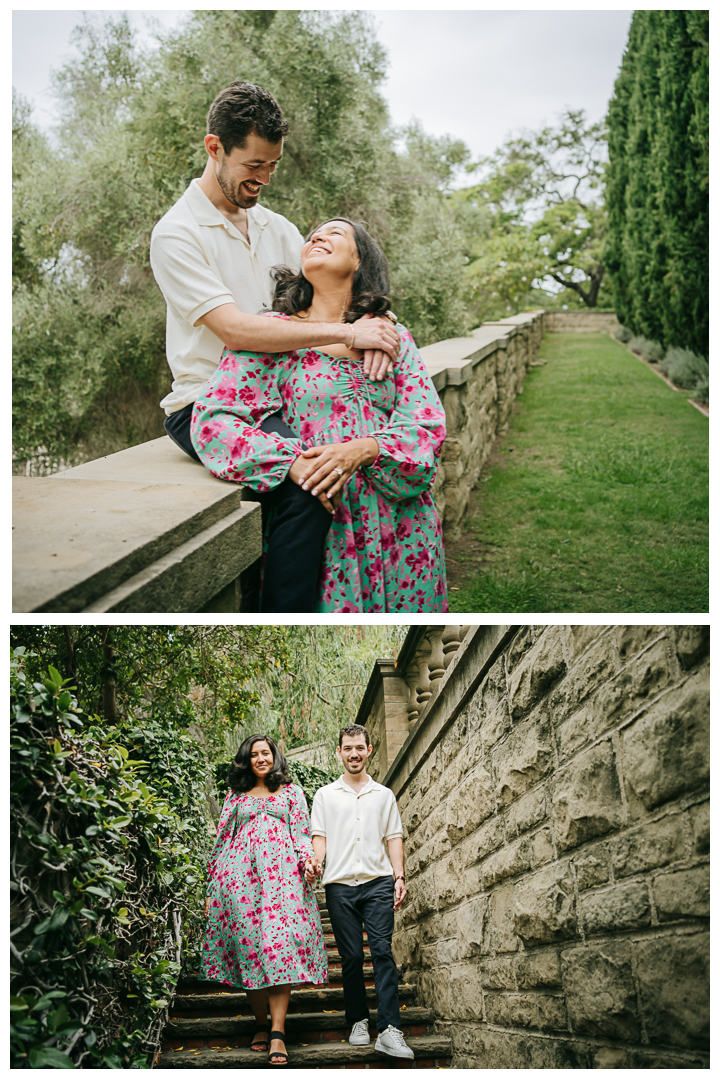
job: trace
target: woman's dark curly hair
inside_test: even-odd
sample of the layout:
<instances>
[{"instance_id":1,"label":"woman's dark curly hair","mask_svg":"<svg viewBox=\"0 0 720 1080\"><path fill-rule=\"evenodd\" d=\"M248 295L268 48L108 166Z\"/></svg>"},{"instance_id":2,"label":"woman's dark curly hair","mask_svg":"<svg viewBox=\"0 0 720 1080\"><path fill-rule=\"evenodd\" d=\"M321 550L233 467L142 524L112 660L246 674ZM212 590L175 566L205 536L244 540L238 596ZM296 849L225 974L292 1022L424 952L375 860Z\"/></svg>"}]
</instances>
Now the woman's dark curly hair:
<instances>
[{"instance_id":1,"label":"woman's dark curly hair","mask_svg":"<svg viewBox=\"0 0 720 1080\"><path fill-rule=\"evenodd\" d=\"M334 217L321 224L326 224L330 221L344 221L352 226L360 264L353 277L350 304L343 317L345 322L352 323L365 314L384 314L391 306L389 295L389 269L387 260L382 250L363 225L343 217ZM292 315L305 310L310 306L313 296L313 287L301 272L296 273L286 266L273 267L272 274L276 283L272 310ZM308 233L305 240L309 241L321 226L317 226Z\"/></svg>"},{"instance_id":2,"label":"woman's dark curly hair","mask_svg":"<svg viewBox=\"0 0 720 1080\"><path fill-rule=\"evenodd\" d=\"M233 791L247 792L257 784L258 778L251 768L250 757L252 746L259 741L266 741L273 754L273 766L271 771L265 778L265 784L271 792L275 792L280 786L292 783L292 779L289 774L287 761L272 738L264 734L259 734L250 735L240 746L234 760L231 764L228 776L228 785Z\"/></svg>"}]
</instances>

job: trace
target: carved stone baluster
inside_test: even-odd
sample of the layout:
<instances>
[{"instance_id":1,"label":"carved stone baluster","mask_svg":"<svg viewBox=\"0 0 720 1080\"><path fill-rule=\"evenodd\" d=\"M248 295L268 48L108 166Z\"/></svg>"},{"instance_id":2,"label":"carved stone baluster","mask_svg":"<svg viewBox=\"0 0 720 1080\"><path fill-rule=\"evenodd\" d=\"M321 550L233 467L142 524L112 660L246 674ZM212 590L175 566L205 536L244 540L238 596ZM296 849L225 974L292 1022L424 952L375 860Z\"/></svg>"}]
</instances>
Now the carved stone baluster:
<instances>
[{"instance_id":1,"label":"carved stone baluster","mask_svg":"<svg viewBox=\"0 0 720 1080\"><path fill-rule=\"evenodd\" d=\"M465 625L461 625L459 629L459 637L461 644L468 632L471 627L471 624L467 624Z\"/></svg>"},{"instance_id":2,"label":"carved stone baluster","mask_svg":"<svg viewBox=\"0 0 720 1080\"><path fill-rule=\"evenodd\" d=\"M447 625L444 629L442 636L445 669L447 670L451 663L457 650L461 644L460 633L460 626L451 626Z\"/></svg>"},{"instance_id":3,"label":"carved stone baluster","mask_svg":"<svg viewBox=\"0 0 720 1080\"><path fill-rule=\"evenodd\" d=\"M413 658L412 662L407 667L405 673L405 680L407 684L409 693L408 700L408 721L412 729L419 716L421 706L418 700L419 682L419 670L416 658Z\"/></svg>"},{"instance_id":4,"label":"carved stone baluster","mask_svg":"<svg viewBox=\"0 0 720 1080\"><path fill-rule=\"evenodd\" d=\"M430 644L429 671L430 688L432 698L436 695L439 687L439 683L445 673L442 641L443 627L439 626L437 627L428 628L426 636Z\"/></svg>"},{"instance_id":5,"label":"carved stone baluster","mask_svg":"<svg viewBox=\"0 0 720 1080\"><path fill-rule=\"evenodd\" d=\"M429 673L429 663L431 648L429 641L425 638L422 642L415 655L415 661L419 673L416 692L419 709L419 713L421 713L432 696Z\"/></svg>"}]
</instances>

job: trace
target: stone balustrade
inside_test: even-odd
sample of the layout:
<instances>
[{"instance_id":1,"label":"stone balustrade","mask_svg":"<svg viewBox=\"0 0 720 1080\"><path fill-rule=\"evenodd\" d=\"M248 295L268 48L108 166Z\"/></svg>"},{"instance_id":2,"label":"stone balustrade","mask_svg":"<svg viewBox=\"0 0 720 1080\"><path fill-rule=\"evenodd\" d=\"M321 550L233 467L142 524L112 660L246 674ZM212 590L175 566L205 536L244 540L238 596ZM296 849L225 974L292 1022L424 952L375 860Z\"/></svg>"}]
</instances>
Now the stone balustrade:
<instances>
[{"instance_id":1,"label":"stone balustrade","mask_svg":"<svg viewBox=\"0 0 720 1080\"><path fill-rule=\"evenodd\" d=\"M460 654L469 626L415 626L408 635L397 661L377 659L355 722L367 726L374 749L369 770L376 778L387 773L397 754L440 691Z\"/></svg>"},{"instance_id":2,"label":"stone balustrade","mask_svg":"<svg viewBox=\"0 0 720 1080\"><path fill-rule=\"evenodd\" d=\"M257 612L258 561L261 549L261 514L258 504L244 501L239 487L212 477L164 437L48 477L14 477L14 543L13 612ZM548 319L554 319L560 329L559 314L583 316L584 330L594 313L546 313L539 310L484 324L465 337L441 341L419 350L446 409L447 435L433 492L447 537L458 537L471 493L498 434L506 430L512 409L534 360ZM441 644L434 637L418 657L411 710L414 720L438 689ZM599 313L595 321L605 329L608 313Z\"/></svg>"},{"instance_id":3,"label":"stone balustrade","mask_svg":"<svg viewBox=\"0 0 720 1080\"><path fill-rule=\"evenodd\" d=\"M411 627L396 662L378 661L358 718L369 727L376 750L368 762L373 776L395 792L404 826L408 899L396 916L393 948L404 980L418 984L421 1002L434 1011L436 1032L452 1037L454 1068L692 1069L709 1067L709 628L700 626L521 626Z\"/></svg>"}]
</instances>

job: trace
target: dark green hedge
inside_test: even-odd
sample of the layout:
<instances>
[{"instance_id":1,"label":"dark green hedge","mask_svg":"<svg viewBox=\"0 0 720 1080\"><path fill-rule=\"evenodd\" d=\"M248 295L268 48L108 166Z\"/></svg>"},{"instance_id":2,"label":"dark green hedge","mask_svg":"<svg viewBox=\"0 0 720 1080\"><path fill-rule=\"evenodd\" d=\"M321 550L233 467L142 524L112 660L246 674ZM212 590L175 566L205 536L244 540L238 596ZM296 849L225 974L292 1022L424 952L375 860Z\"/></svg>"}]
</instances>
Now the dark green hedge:
<instances>
[{"instance_id":1,"label":"dark green hedge","mask_svg":"<svg viewBox=\"0 0 720 1080\"><path fill-rule=\"evenodd\" d=\"M157 718L113 724L80 713L71 689L52 666L43 682L30 682L23 671L25 648L13 652L11 679L11 1068L146 1068L151 1064L182 964L196 967L202 927L201 913L206 863L213 837L205 808L204 786L210 780L204 751L187 733Z\"/></svg>"},{"instance_id":2,"label":"dark green hedge","mask_svg":"<svg viewBox=\"0 0 720 1080\"><path fill-rule=\"evenodd\" d=\"M619 321L637 334L661 342L665 347L680 346L708 357L709 88L709 12L696 10L635 10L626 50L609 109L609 163L607 171L606 202L608 218L604 259L612 280L615 305Z\"/></svg>"}]
</instances>

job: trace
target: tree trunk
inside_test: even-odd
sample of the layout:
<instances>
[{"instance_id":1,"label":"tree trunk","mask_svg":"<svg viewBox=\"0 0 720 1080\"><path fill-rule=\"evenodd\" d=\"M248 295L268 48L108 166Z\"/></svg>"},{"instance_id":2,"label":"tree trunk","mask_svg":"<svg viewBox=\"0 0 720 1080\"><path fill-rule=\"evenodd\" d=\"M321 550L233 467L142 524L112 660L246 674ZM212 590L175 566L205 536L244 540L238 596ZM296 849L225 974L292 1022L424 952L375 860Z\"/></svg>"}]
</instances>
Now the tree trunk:
<instances>
[{"instance_id":1,"label":"tree trunk","mask_svg":"<svg viewBox=\"0 0 720 1080\"><path fill-rule=\"evenodd\" d=\"M114 724L118 722L120 718L117 706L116 695L115 650L111 641L111 633L114 627L106 627L102 636L103 663L102 678L102 702L104 718L109 722Z\"/></svg>"}]
</instances>

